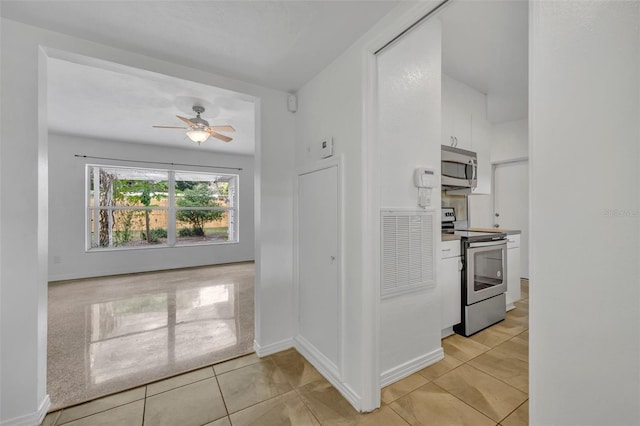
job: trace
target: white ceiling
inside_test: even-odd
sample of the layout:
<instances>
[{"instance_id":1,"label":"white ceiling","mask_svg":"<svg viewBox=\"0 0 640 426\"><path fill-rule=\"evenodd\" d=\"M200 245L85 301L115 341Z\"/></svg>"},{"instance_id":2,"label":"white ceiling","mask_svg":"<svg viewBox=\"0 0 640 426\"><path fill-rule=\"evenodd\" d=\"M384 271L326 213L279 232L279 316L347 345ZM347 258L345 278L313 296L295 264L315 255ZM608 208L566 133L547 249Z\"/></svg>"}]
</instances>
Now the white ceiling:
<instances>
[{"instance_id":1,"label":"white ceiling","mask_svg":"<svg viewBox=\"0 0 640 426\"><path fill-rule=\"evenodd\" d=\"M293 93L330 63L376 22L396 5L399 1L215 1L1 1L0 13L4 17L70 35ZM52 59L49 74L50 127L53 131L125 141L252 155L254 151L253 104L239 94L158 74L114 66L104 68ZM490 120L497 122L526 117L527 98L527 4L525 0L493 1L459 0L446 7L440 18L443 22L443 70L449 75L488 95ZM238 129L229 145L211 138L200 146L188 140L183 131L152 129L151 125L182 125L174 115L193 117L191 107L197 103L207 109L202 116L212 124L230 124Z\"/></svg>"},{"instance_id":2,"label":"white ceiling","mask_svg":"<svg viewBox=\"0 0 640 426\"><path fill-rule=\"evenodd\" d=\"M7 18L126 50L145 54L191 67L290 92L297 90L331 62L397 4L399 0L387 1L372 0L348 1L344 0L330 1L220 1L216 0L184 1L57 1L16 1L2 0L0 13Z\"/></svg>"},{"instance_id":3,"label":"white ceiling","mask_svg":"<svg viewBox=\"0 0 640 426\"><path fill-rule=\"evenodd\" d=\"M376 22L396 5L398 1L150 1L1 1L0 12L3 17L58 32L284 91L294 92L335 59ZM239 154L254 154L254 116L253 104L230 92L190 82L110 64L107 69L52 59L49 71L49 122L51 131L115 140ZM212 124L229 124L236 128L232 142L227 144L211 138L199 146L186 138L184 131L152 129L151 125L183 125L174 115L193 117L192 107L195 103L207 109L201 116Z\"/></svg>"},{"instance_id":4,"label":"white ceiling","mask_svg":"<svg viewBox=\"0 0 640 426\"><path fill-rule=\"evenodd\" d=\"M241 96L230 91L142 70L135 70L122 66L111 66L107 69L97 66L74 63L58 59L48 59L48 118L50 131L128 142L133 142L171 147L189 148L226 153L253 155L255 143L254 104ZM233 138L233 142L227 143L211 138L199 146L187 138L185 130L152 128L151 125L184 126L175 116L194 117L193 104L205 107L202 117L212 125L230 124L236 129L235 133L222 133Z\"/></svg>"},{"instance_id":5,"label":"white ceiling","mask_svg":"<svg viewBox=\"0 0 640 426\"><path fill-rule=\"evenodd\" d=\"M524 0L464 0L452 2L439 16L442 21L443 63L443 72L479 91L488 95L488 119L495 123L519 119L527 117L528 93L528 2Z\"/></svg>"}]
</instances>

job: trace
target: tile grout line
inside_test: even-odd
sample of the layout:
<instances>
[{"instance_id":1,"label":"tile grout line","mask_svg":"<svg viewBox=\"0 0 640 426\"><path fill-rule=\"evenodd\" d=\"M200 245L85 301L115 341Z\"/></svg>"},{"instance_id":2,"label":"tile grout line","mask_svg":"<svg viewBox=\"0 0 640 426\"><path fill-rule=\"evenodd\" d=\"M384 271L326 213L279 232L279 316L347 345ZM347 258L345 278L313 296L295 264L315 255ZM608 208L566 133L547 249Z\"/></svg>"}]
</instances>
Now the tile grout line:
<instances>
[{"instance_id":1,"label":"tile grout line","mask_svg":"<svg viewBox=\"0 0 640 426\"><path fill-rule=\"evenodd\" d=\"M305 407L311 414L314 419L321 425L322 425L322 423L318 417L316 415L311 408L306 402L304 398L302 397L298 391L298 388L294 388L294 392L295 392L297 397L298 397ZM309 382L312 383L314 382Z\"/></svg>"},{"instance_id":2,"label":"tile grout line","mask_svg":"<svg viewBox=\"0 0 640 426\"><path fill-rule=\"evenodd\" d=\"M484 371L472 365L467 365L471 368L479 372L487 375L516 390L527 395L527 400L528 398L528 392L524 392L512 385L506 382L500 378L495 376L492 374Z\"/></svg>"},{"instance_id":3,"label":"tile grout line","mask_svg":"<svg viewBox=\"0 0 640 426\"><path fill-rule=\"evenodd\" d=\"M411 425L411 424L408 419L407 419L400 413L393 409L394 408L390 405L392 404L385 404L395 413L404 421L409 425ZM413 391L403 396L404 397L408 395L413 392ZM433 383L431 382L430 382L426 384ZM395 402L394 400L392 403ZM414 391L416 390L415 388ZM381 407L382 409L382 404ZM398 399L400 399L399 397Z\"/></svg>"},{"instance_id":4,"label":"tile grout line","mask_svg":"<svg viewBox=\"0 0 640 426\"><path fill-rule=\"evenodd\" d=\"M500 424L510 416L521 407L529 401L529 400L528 396L527 398L524 402L517 406L514 410L509 413L502 419L498 422Z\"/></svg>"},{"instance_id":5,"label":"tile grout line","mask_svg":"<svg viewBox=\"0 0 640 426\"><path fill-rule=\"evenodd\" d=\"M480 414L485 417L491 421L496 423L497 425L500 421L496 421L487 415L460 398L459 397L440 386L436 383L433 384L436 386L446 393L450 395Z\"/></svg>"},{"instance_id":6,"label":"tile grout line","mask_svg":"<svg viewBox=\"0 0 640 426\"><path fill-rule=\"evenodd\" d=\"M229 423L231 423L231 416L230 418L231 413L230 413L226 403L224 395L221 388L220 384L218 380L218 376L216 375L214 375L215 380L218 387L223 404L225 409L226 415L229 419ZM216 421L218 420L213 420Z\"/></svg>"},{"instance_id":7,"label":"tile grout line","mask_svg":"<svg viewBox=\"0 0 640 426\"><path fill-rule=\"evenodd\" d=\"M148 390L148 386L145 386L145 395L144 399L142 417L141 426L144 426L144 420L146 411L147 399Z\"/></svg>"}]
</instances>

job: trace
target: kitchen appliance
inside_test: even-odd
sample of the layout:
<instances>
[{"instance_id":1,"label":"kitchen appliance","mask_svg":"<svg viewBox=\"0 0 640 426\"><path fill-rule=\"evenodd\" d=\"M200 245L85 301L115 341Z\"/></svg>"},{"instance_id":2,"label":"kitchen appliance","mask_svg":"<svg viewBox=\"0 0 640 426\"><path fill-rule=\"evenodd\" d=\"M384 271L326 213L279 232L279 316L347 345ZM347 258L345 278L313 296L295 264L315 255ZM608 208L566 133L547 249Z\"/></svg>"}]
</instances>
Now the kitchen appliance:
<instances>
[{"instance_id":1,"label":"kitchen appliance","mask_svg":"<svg viewBox=\"0 0 640 426\"><path fill-rule=\"evenodd\" d=\"M463 267L461 281L462 288L461 307L461 323L454 326L454 331L464 336L469 336L504 319L506 310L507 270L507 239L505 233L499 233L464 231L454 231L455 235L460 236Z\"/></svg>"},{"instance_id":2,"label":"kitchen appliance","mask_svg":"<svg viewBox=\"0 0 640 426\"><path fill-rule=\"evenodd\" d=\"M456 220L455 209L452 207L441 207L441 211L442 233L453 234L455 229L455 224Z\"/></svg>"},{"instance_id":3,"label":"kitchen appliance","mask_svg":"<svg viewBox=\"0 0 640 426\"><path fill-rule=\"evenodd\" d=\"M443 189L448 190L453 190L468 189L469 192L477 186L477 155L475 152L443 145L441 147L441 184Z\"/></svg>"}]
</instances>

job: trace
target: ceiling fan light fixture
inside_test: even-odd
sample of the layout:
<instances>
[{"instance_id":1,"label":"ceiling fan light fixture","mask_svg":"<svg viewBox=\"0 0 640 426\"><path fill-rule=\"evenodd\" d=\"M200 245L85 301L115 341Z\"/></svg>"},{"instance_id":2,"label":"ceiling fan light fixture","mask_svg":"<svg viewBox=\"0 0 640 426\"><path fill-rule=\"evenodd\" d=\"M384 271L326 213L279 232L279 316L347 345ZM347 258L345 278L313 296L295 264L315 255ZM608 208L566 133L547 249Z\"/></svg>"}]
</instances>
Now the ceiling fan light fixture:
<instances>
[{"instance_id":1,"label":"ceiling fan light fixture","mask_svg":"<svg viewBox=\"0 0 640 426\"><path fill-rule=\"evenodd\" d=\"M199 144L200 144L208 139L210 135L209 133L203 130L198 129L194 129L192 130L191 130L186 133L190 140Z\"/></svg>"}]
</instances>

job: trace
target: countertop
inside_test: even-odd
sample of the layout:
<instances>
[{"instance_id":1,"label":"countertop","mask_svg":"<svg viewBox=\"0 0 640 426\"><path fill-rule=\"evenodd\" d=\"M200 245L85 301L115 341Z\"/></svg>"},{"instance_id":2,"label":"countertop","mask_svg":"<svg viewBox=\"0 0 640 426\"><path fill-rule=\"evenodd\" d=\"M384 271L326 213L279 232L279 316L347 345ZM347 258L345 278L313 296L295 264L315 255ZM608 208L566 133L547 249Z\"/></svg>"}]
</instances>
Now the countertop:
<instances>
[{"instance_id":1,"label":"countertop","mask_svg":"<svg viewBox=\"0 0 640 426\"><path fill-rule=\"evenodd\" d=\"M504 233L508 235L512 235L521 234L521 230L513 230L498 228L470 228L466 229L459 229L459 231L485 232L492 233ZM452 241L459 240L462 238L458 235L445 233L442 232L441 241Z\"/></svg>"},{"instance_id":2,"label":"countertop","mask_svg":"<svg viewBox=\"0 0 640 426\"><path fill-rule=\"evenodd\" d=\"M513 230L498 228L469 228L468 231L479 232L501 233L504 233L508 235L512 235L521 234L521 230Z\"/></svg>"},{"instance_id":3,"label":"countertop","mask_svg":"<svg viewBox=\"0 0 640 426\"><path fill-rule=\"evenodd\" d=\"M442 233L442 237L441 241L452 241L459 240L462 238L458 235Z\"/></svg>"}]
</instances>

